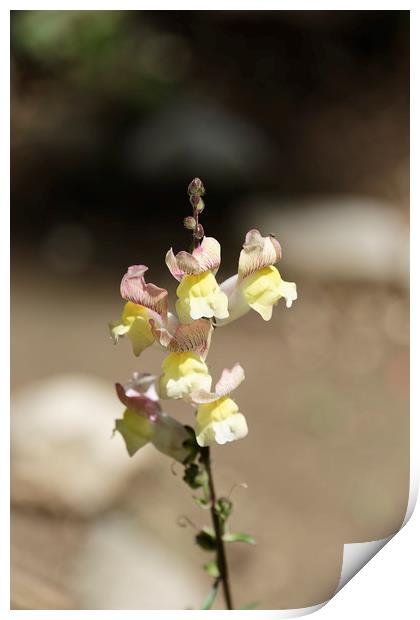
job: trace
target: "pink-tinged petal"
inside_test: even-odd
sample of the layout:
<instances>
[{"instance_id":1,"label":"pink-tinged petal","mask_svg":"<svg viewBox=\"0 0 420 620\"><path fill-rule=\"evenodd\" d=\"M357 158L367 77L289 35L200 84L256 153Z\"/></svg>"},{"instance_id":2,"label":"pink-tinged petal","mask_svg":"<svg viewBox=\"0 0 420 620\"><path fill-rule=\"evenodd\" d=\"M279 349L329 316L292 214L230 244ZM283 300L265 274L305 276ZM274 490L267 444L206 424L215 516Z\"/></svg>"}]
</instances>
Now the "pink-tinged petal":
<instances>
[{"instance_id":1,"label":"pink-tinged petal","mask_svg":"<svg viewBox=\"0 0 420 620\"><path fill-rule=\"evenodd\" d=\"M176 256L177 264L180 271L184 275L191 275L196 274L206 270L201 269L200 263L198 261L195 256L185 251L180 251Z\"/></svg>"},{"instance_id":2,"label":"pink-tinged petal","mask_svg":"<svg viewBox=\"0 0 420 620\"><path fill-rule=\"evenodd\" d=\"M262 268L273 265L281 259L281 248L280 244L274 236L270 235L263 237L258 230L252 229L247 233L243 247L240 255L238 272L240 280Z\"/></svg>"},{"instance_id":3,"label":"pink-tinged petal","mask_svg":"<svg viewBox=\"0 0 420 620\"><path fill-rule=\"evenodd\" d=\"M131 391L139 393L144 393L150 400L158 401L159 398L155 387L157 376L149 373L140 373L136 371L132 375L132 379L124 385L127 396Z\"/></svg>"},{"instance_id":4,"label":"pink-tinged petal","mask_svg":"<svg viewBox=\"0 0 420 620\"><path fill-rule=\"evenodd\" d=\"M146 283L144 277L145 272L149 269L144 265L133 265L128 268L127 273L123 276L120 287L121 295L126 301L130 301L148 308L164 317L166 316L168 308L168 294L167 290L159 287L151 283Z\"/></svg>"},{"instance_id":5,"label":"pink-tinged petal","mask_svg":"<svg viewBox=\"0 0 420 620\"><path fill-rule=\"evenodd\" d=\"M174 256L172 248L167 252L165 260L169 270L176 279L180 282L184 275L196 275L205 272L210 271L215 275L220 265L220 244L216 239L209 237L204 237L200 245L193 250L192 254L185 251L181 251Z\"/></svg>"},{"instance_id":6,"label":"pink-tinged petal","mask_svg":"<svg viewBox=\"0 0 420 620\"><path fill-rule=\"evenodd\" d=\"M181 353L191 351L196 352L204 361L206 357L210 346L211 338L214 329L210 321L205 319L200 319L188 324L178 324L172 334L164 325L156 325L155 321L151 318L150 322L152 333L159 342L163 346L171 352Z\"/></svg>"},{"instance_id":7,"label":"pink-tinged petal","mask_svg":"<svg viewBox=\"0 0 420 620\"><path fill-rule=\"evenodd\" d=\"M200 245L193 250L193 256L199 264L200 268L200 272L206 271L210 271L214 274L216 273L220 265L221 259L221 250L219 242L215 238L209 237L204 237Z\"/></svg>"},{"instance_id":8,"label":"pink-tinged petal","mask_svg":"<svg viewBox=\"0 0 420 620\"><path fill-rule=\"evenodd\" d=\"M228 395L240 385L245 378L244 370L237 362L232 369L224 369L220 378L215 387L215 391L212 392L202 389L192 392L191 397L192 404L204 404L213 402Z\"/></svg>"},{"instance_id":9,"label":"pink-tinged petal","mask_svg":"<svg viewBox=\"0 0 420 620\"><path fill-rule=\"evenodd\" d=\"M244 371L242 367L239 363L236 363L232 369L224 369L222 373L220 378L215 387L215 391L218 395L218 397L222 397L228 395L233 391L244 381L245 377Z\"/></svg>"},{"instance_id":10,"label":"pink-tinged petal","mask_svg":"<svg viewBox=\"0 0 420 620\"><path fill-rule=\"evenodd\" d=\"M121 402L129 409L135 411L141 415L147 417L152 422L156 422L161 411L160 405L154 395L156 393L154 390L153 399L150 395L150 384L148 387L149 395L142 391L140 386L134 381L124 386L118 383L116 385L117 394ZM155 377L153 377L154 382Z\"/></svg>"},{"instance_id":11,"label":"pink-tinged petal","mask_svg":"<svg viewBox=\"0 0 420 620\"><path fill-rule=\"evenodd\" d=\"M169 270L173 277L179 281L181 280L184 274L183 271L179 268L177 260L175 256L172 248L166 253L165 261L167 266Z\"/></svg>"}]
</instances>

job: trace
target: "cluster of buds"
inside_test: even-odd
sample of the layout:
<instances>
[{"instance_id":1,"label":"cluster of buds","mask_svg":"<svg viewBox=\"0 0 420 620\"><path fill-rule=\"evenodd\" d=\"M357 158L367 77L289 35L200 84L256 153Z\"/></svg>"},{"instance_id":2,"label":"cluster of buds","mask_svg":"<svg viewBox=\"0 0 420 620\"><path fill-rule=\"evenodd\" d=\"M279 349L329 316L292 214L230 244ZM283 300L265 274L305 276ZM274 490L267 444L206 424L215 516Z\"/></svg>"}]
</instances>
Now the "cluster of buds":
<instances>
[{"instance_id":1,"label":"cluster of buds","mask_svg":"<svg viewBox=\"0 0 420 620\"><path fill-rule=\"evenodd\" d=\"M121 282L121 296L126 302L120 319L110 323L110 333L115 344L123 335L131 340L133 351L136 356L155 343L167 352L162 364L162 373L156 381L149 375L136 375L131 383L126 386L117 385L118 396L127 408L122 420L117 421L116 429L123 435L130 455L149 441L162 452L184 463L188 432L184 427L161 410L160 399L182 399L195 409L195 434L198 445L204 447L214 443L223 444L245 437L248 432L247 421L230 394L244 379L244 372L239 363L224 371L212 391L213 380L206 361L215 327L223 326L242 316L252 308L267 322L271 317L274 307L281 298L285 299L286 307L290 307L297 296L295 283L283 281L275 265L281 259L281 247L274 235L262 236L256 228L247 233L240 253L237 273L219 285L216 276L221 260L220 244L215 238L205 236L203 228L198 219L204 208L204 185L199 179L193 179L188 188L193 215L185 218L183 225L193 233L192 252L180 251L175 255L172 248L166 253L166 264L171 274L179 283L176 293L175 315L168 310L168 291L145 281L146 265L136 265L129 267Z\"/></svg>"}]
</instances>

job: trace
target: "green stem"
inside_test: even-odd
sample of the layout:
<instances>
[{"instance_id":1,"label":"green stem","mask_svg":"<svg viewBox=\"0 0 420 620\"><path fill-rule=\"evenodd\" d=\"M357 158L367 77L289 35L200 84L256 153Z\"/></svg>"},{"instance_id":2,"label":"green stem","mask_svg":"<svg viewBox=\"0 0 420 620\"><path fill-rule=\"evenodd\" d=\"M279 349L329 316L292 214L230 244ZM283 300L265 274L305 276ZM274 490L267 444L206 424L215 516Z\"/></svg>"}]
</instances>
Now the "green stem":
<instances>
[{"instance_id":1,"label":"green stem","mask_svg":"<svg viewBox=\"0 0 420 620\"><path fill-rule=\"evenodd\" d=\"M201 449L202 460L208 476L210 499L210 507L217 548L217 563L225 601L227 610L234 610L233 603L230 587L229 576L223 537L223 531L219 516L216 510L216 505L217 497L214 484L211 466L210 451L209 446Z\"/></svg>"}]
</instances>

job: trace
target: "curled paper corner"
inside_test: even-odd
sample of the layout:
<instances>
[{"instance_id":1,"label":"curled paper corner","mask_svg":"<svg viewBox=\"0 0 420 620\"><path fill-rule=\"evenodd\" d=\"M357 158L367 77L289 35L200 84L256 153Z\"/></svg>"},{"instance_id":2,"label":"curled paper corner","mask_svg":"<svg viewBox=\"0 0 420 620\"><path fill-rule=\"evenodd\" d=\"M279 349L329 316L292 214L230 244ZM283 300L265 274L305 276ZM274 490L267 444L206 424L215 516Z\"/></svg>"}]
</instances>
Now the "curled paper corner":
<instances>
[{"instance_id":1,"label":"curled paper corner","mask_svg":"<svg viewBox=\"0 0 420 620\"><path fill-rule=\"evenodd\" d=\"M410 481L409 492L406 511L403 521L399 529L388 537L378 540L359 543L350 543L344 544L342 567L339 583L331 599L332 599L389 541L404 528L413 513L417 499L419 482L417 470L412 465L410 473Z\"/></svg>"},{"instance_id":2,"label":"curled paper corner","mask_svg":"<svg viewBox=\"0 0 420 620\"><path fill-rule=\"evenodd\" d=\"M342 567L339 581L336 589L333 594L328 600L313 606L299 609L277 610L272 617L279 618L296 618L311 614L319 610L327 604L392 538L406 525L413 513L417 499L419 483L417 470L412 466L410 474L410 485L406 511L404 519L399 529L387 537L379 540L357 543L347 543L343 545L343 554Z\"/></svg>"},{"instance_id":3,"label":"curled paper corner","mask_svg":"<svg viewBox=\"0 0 420 620\"><path fill-rule=\"evenodd\" d=\"M384 539L359 543L350 543L344 544L343 553L342 568L339 583L331 599L365 566L395 535L394 534Z\"/></svg>"}]
</instances>

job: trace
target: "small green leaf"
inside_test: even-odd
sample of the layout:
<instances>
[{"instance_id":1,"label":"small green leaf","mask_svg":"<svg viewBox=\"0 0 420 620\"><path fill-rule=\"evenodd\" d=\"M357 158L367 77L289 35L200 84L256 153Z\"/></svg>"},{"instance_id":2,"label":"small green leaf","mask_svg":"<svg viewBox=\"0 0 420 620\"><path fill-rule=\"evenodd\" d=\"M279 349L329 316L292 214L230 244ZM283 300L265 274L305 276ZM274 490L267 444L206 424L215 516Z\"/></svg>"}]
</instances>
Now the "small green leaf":
<instances>
[{"instance_id":1,"label":"small green leaf","mask_svg":"<svg viewBox=\"0 0 420 620\"><path fill-rule=\"evenodd\" d=\"M153 435L154 431L153 426L146 417L141 416L135 412L129 409L126 409L122 419L117 419L115 422L115 430L121 434L125 442L127 450L130 456L133 456L138 450L149 442Z\"/></svg>"},{"instance_id":2,"label":"small green leaf","mask_svg":"<svg viewBox=\"0 0 420 620\"><path fill-rule=\"evenodd\" d=\"M220 575L218 567L216 561L213 560L203 565L203 568L211 577L218 578Z\"/></svg>"},{"instance_id":3,"label":"small green leaf","mask_svg":"<svg viewBox=\"0 0 420 620\"><path fill-rule=\"evenodd\" d=\"M195 539L196 543L204 550L209 551L213 551L217 549L216 541L214 533L207 529L208 528L204 528L196 535Z\"/></svg>"},{"instance_id":4,"label":"small green leaf","mask_svg":"<svg viewBox=\"0 0 420 620\"><path fill-rule=\"evenodd\" d=\"M245 542L245 543L254 545L256 544L256 540L251 536L247 534L243 533L228 533L224 534L223 539L226 542Z\"/></svg>"},{"instance_id":5,"label":"small green leaf","mask_svg":"<svg viewBox=\"0 0 420 620\"><path fill-rule=\"evenodd\" d=\"M219 582L217 581L216 581L207 596L203 604L201 609L204 610L210 610L216 598L218 589Z\"/></svg>"},{"instance_id":6,"label":"small green leaf","mask_svg":"<svg viewBox=\"0 0 420 620\"><path fill-rule=\"evenodd\" d=\"M227 498L221 497L216 501L215 505L215 509L219 516L222 521L226 521L231 514L233 509L233 505L231 501Z\"/></svg>"},{"instance_id":7,"label":"small green leaf","mask_svg":"<svg viewBox=\"0 0 420 620\"><path fill-rule=\"evenodd\" d=\"M185 467L183 479L191 488L195 489L199 488L203 486L207 483L207 473L203 470L195 463L191 463Z\"/></svg>"},{"instance_id":8,"label":"small green leaf","mask_svg":"<svg viewBox=\"0 0 420 620\"><path fill-rule=\"evenodd\" d=\"M243 610L251 610L255 609L260 606L260 602L251 602L247 604L246 604L239 609Z\"/></svg>"}]
</instances>

